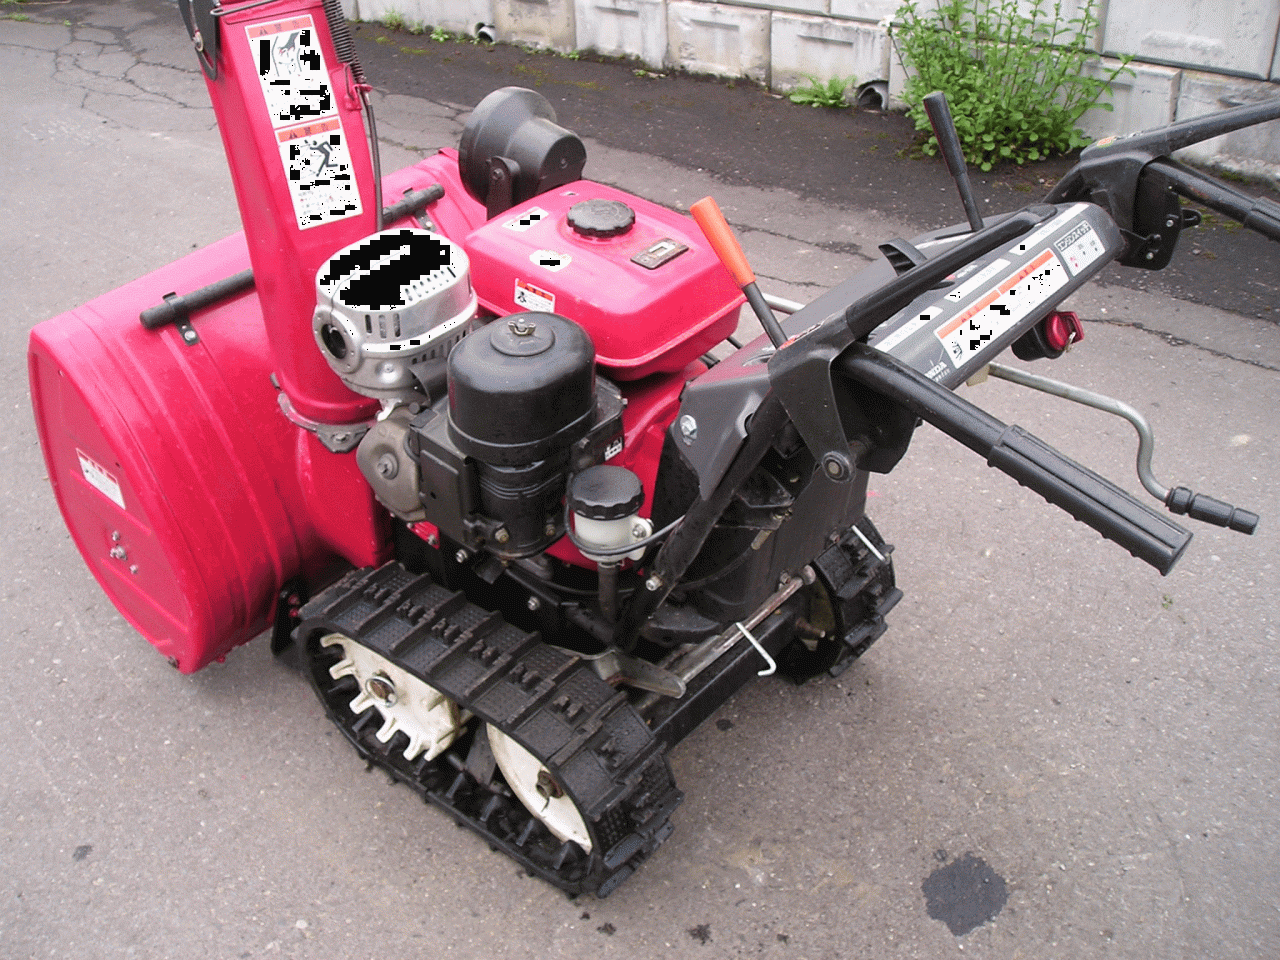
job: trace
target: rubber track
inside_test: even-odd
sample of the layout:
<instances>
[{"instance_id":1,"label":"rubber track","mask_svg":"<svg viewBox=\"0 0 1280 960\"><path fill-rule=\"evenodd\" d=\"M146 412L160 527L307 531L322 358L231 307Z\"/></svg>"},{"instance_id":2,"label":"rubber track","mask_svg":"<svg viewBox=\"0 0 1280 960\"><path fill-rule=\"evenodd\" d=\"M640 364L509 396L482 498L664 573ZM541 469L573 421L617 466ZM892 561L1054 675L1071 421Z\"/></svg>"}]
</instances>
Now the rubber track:
<instances>
[{"instance_id":1,"label":"rubber track","mask_svg":"<svg viewBox=\"0 0 1280 960\"><path fill-rule=\"evenodd\" d=\"M306 605L294 636L306 652L309 678L327 712L362 757L408 785L534 873L573 895L589 893L605 897L662 843L671 832L670 815L681 800L663 750L624 696L602 681L588 664L549 645L432 581L392 563L379 568L354 571ZM582 813L594 846L590 855L574 842L560 842L513 796L498 772L489 783L484 750L472 751L470 770L464 750L475 738L467 736L433 760L403 758L404 734L397 734L385 746L374 737L382 718L375 706L356 717L348 706L356 691L353 679L332 680L328 668L340 658L339 649L320 646L322 636L341 632L405 669L487 723L493 724L537 756Z\"/></svg>"}]
</instances>

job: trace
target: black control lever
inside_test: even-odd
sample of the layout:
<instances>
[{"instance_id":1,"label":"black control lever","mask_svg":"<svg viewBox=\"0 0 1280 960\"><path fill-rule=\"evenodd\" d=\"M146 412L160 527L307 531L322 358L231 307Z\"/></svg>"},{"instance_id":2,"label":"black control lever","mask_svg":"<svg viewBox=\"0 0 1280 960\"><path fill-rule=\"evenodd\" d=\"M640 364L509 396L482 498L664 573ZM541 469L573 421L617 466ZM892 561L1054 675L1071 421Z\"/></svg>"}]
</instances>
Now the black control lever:
<instances>
[{"instance_id":1,"label":"black control lever","mask_svg":"<svg viewBox=\"0 0 1280 960\"><path fill-rule=\"evenodd\" d=\"M838 358L833 367L849 378L890 399L985 458L987 462L1035 492L1165 574L1171 570L1192 539L1192 534L1106 479L1070 459L1025 430L1004 423L888 355L857 342Z\"/></svg>"},{"instance_id":2,"label":"black control lever","mask_svg":"<svg viewBox=\"0 0 1280 960\"><path fill-rule=\"evenodd\" d=\"M974 198L962 149L945 94L940 91L936 91L923 97L923 104L949 172L955 182L970 225L975 232L983 229L983 220Z\"/></svg>"}]
</instances>

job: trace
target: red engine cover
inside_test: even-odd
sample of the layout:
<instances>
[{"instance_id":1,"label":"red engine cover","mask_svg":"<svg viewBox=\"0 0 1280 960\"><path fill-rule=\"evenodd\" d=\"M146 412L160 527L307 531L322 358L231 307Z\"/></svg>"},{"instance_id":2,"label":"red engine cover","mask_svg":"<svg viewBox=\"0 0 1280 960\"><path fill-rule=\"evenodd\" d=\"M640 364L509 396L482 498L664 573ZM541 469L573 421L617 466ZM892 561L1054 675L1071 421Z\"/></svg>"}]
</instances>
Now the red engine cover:
<instances>
[{"instance_id":1,"label":"red engine cover","mask_svg":"<svg viewBox=\"0 0 1280 960\"><path fill-rule=\"evenodd\" d=\"M499 315L528 310L558 313L584 326L594 342L598 362L616 380L635 380L656 372L677 372L733 333L744 298L692 220L665 208L600 184L581 181L536 197L509 210L475 230L463 242L472 266L472 282L482 306ZM634 214L634 224L616 236L584 236L569 224L569 209L587 200L607 200L626 205Z\"/></svg>"}]
</instances>

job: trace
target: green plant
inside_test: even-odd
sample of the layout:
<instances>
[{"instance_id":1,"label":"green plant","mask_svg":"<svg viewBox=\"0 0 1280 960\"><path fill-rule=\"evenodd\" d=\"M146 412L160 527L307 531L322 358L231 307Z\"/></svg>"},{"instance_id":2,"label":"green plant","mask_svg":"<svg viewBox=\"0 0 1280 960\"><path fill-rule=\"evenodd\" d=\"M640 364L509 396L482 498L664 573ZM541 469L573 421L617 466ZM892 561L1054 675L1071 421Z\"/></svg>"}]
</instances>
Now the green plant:
<instances>
[{"instance_id":1,"label":"green plant","mask_svg":"<svg viewBox=\"0 0 1280 960\"><path fill-rule=\"evenodd\" d=\"M436 27L431 30L430 36L431 40L438 42L445 42L452 38L449 32L440 27Z\"/></svg>"},{"instance_id":2,"label":"green plant","mask_svg":"<svg viewBox=\"0 0 1280 960\"><path fill-rule=\"evenodd\" d=\"M824 82L812 76L808 76L809 84L796 90L790 94L789 99L795 103L815 107L843 108L848 105L845 100L844 93L857 79L853 76L843 79L837 76Z\"/></svg>"},{"instance_id":3,"label":"green plant","mask_svg":"<svg viewBox=\"0 0 1280 960\"><path fill-rule=\"evenodd\" d=\"M383 25L388 29L394 31L400 31L405 29L407 25L407 21L403 14L396 11L388 11L382 18Z\"/></svg>"},{"instance_id":4,"label":"green plant","mask_svg":"<svg viewBox=\"0 0 1280 960\"><path fill-rule=\"evenodd\" d=\"M903 95L918 130L930 130L921 99L936 89L947 95L966 159L987 172L998 162L1037 160L1087 144L1088 139L1076 125L1084 112L1094 105L1110 111L1112 104L1101 99L1119 74L1128 71L1129 57L1108 73L1090 70L1101 58L1088 44L1098 27L1097 0L1080 0L1075 18L1063 19L1063 0L983 0L934 0L934 9L921 15L914 0L900 7L891 36L899 57L909 74ZM932 136L923 149L931 155L937 152L937 142Z\"/></svg>"}]
</instances>

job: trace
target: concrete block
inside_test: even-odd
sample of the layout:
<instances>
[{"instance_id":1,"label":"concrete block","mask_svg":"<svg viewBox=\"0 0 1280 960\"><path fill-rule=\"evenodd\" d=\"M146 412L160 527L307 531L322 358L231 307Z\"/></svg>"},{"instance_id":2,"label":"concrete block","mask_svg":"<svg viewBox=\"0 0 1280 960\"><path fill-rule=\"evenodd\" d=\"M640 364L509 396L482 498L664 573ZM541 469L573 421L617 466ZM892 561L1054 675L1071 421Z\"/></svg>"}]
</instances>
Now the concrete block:
<instances>
[{"instance_id":1,"label":"concrete block","mask_svg":"<svg viewBox=\"0 0 1280 960\"><path fill-rule=\"evenodd\" d=\"M885 31L873 25L788 14L774 13L772 20L771 45L771 84L774 89L788 91L805 84L810 76L823 80L838 76L842 77L855 76L855 84L887 78L889 45Z\"/></svg>"},{"instance_id":2,"label":"concrete block","mask_svg":"<svg viewBox=\"0 0 1280 960\"><path fill-rule=\"evenodd\" d=\"M891 18L901 5L900 0L831 0L831 12L832 16L874 23L880 22L886 18Z\"/></svg>"},{"instance_id":3,"label":"concrete block","mask_svg":"<svg viewBox=\"0 0 1280 960\"><path fill-rule=\"evenodd\" d=\"M1169 124L1174 119L1178 96L1181 71L1171 68L1135 63L1129 65L1135 75L1120 74L1113 82L1109 99L1114 109L1109 112L1099 107L1092 108L1081 117L1079 125L1093 139L1109 136L1126 134ZM1088 67L1088 73L1104 79L1118 65L1118 61L1104 58Z\"/></svg>"},{"instance_id":4,"label":"concrete block","mask_svg":"<svg viewBox=\"0 0 1280 960\"><path fill-rule=\"evenodd\" d=\"M399 14L407 24L442 28L451 32L470 36L475 34L477 23L493 23L493 0L358 0L361 18L367 21L383 21L388 14Z\"/></svg>"},{"instance_id":5,"label":"concrete block","mask_svg":"<svg viewBox=\"0 0 1280 960\"><path fill-rule=\"evenodd\" d=\"M342 0L341 6L346 19L350 21L356 21L361 19L359 8L359 3L355 0Z\"/></svg>"},{"instance_id":6,"label":"concrete block","mask_svg":"<svg viewBox=\"0 0 1280 960\"><path fill-rule=\"evenodd\" d=\"M661 68L667 60L667 13L665 0L575 0L576 44L577 48L615 56L635 56L648 65Z\"/></svg>"},{"instance_id":7,"label":"concrete block","mask_svg":"<svg viewBox=\"0 0 1280 960\"><path fill-rule=\"evenodd\" d=\"M1220 69L1239 72L1265 79L1274 69L1277 31L1280 26L1280 0L1217 0L1211 3L1192 0L1128 0L1110 5L1104 32L1104 48L1111 53L1131 53L1140 58L1210 70Z\"/></svg>"},{"instance_id":8,"label":"concrete block","mask_svg":"<svg viewBox=\"0 0 1280 960\"><path fill-rule=\"evenodd\" d=\"M494 21L496 36L499 41L548 48L567 53L577 48L574 8L574 0L494 0Z\"/></svg>"},{"instance_id":9,"label":"concrete block","mask_svg":"<svg viewBox=\"0 0 1280 960\"><path fill-rule=\"evenodd\" d=\"M893 110L904 110L908 107L902 97L908 78L915 73L907 70L890 40L888 56L888 76L889 96L888 109Z\"/></svg>"},{"instance_id":10,"label":"concrete block","mask_svg":"<svg viewBox=\"0 0 1280 960\"><path fill-rule=\"evenodd\" d=\"M672 65L692 72L734 77L739 76L768 85L770 71L770 14L766 11L684 0L670 0L667 5L668 55Z\"/></svg>"},{"instance_id":11,"label":"concrete block","mask_svg":"<svg viewBox=\"0 0 1280 960\"><path fill-rule=\"evenodd\" d=\"M1177 154L1178 158L1217 165L1243 173L1280 178L1280 124L1272 122L1228 134L1187 148ZM1276 99L1278 91L1275 83L1232 78L1206 73L1187 71L1183 76L1177 106L1176 120L1183 120L1231 107Z\"/></svg>"},{"instance_id":12,"label":"concrete block","mask_svg":"<svg viewBox=\"0 0 1280 960\"><path fill-rule=\"evenodd\" d=\"M797 11L818 14L825 14L829 12L829 0L741 0L745 5L784 11Z\"/></svg>"}]
</instances>

